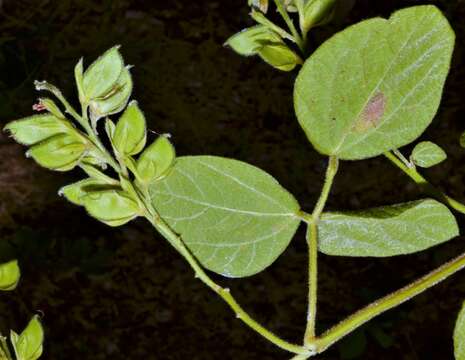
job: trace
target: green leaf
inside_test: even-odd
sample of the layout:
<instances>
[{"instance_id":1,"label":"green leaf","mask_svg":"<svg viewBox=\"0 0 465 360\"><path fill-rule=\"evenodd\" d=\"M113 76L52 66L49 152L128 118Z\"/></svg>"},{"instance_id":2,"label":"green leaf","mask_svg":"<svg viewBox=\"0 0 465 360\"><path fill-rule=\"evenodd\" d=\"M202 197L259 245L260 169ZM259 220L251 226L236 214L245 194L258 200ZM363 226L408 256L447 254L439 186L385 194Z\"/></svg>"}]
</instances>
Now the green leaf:
<instances>
[{"instance_id":1,"label":"green leaf","mask_svg":"<svg viewBox=\"0 0 465 360\"><path fill-rule=\"evenodd\" d=\"M139 215L140 211L137 203L133 200L122 190L110 189L106 189L87 192L81 199L86 209L91 216L111 226L119 226L130 221Z\"/></svg>"},{"instance_id":2,"label":"green leaf","mask_svg":"<svg viewBox=\"0 0 465 360\"><path fill-rule=\"evenodd\" d=\"M389 20L377 18L361 22L337 34L327 41L306 61L296 81L294 97L297 117L311 143L321 153L349 160L373 157L389 150L396 149L415 140L431 122L439 106L443 87L449 68L455 37L447 20L435 6L417 6L395 12Z\"/></svg>"},{"instance_id":3,"label":"green leaf","mask_svg":"<svg viewBox=\"0 0 465 360\"><path fill-rule=\"evenodd\" d=\"M17 360L36 360L42 355L43 347L42 345L44 336L43 329L38 317L39 316L34 316L29 323L24 331L19 335L12 330L10 339L13 346L16 357Z\"/></svg>"},{"instance_id":4,"label":"green leaf","mask_svg":"<svg viewBox=\"0 0 465 360\"><path fill-rule=\"evenodd\" d=\"M114 183L111 183L93 178L88 178L68 185L63 187L59 191L59 195L65 197L69 201L76 205L83 206L84 202L83 197L89 192L95 191L103 188L108 189L108 185L112 185Z\"/></svg>"},{"instance_id":5,"label":"green leaf","mask_svg":"<svg viewBox=\"0 0 465 360\"><path fill-rule=\"evenodd\" d=\"M51 114L44 114L42 115L36 115L10 122L5 126L4 130L8 130L16 141L24 145L33 145L58 134L69 132L69 125L67 125L65 121Z\"/></svg>"},{"instance_id":6,"label":"green leaf","mask_svg":"<svg viewBox=\"0 0 465 360\"><path fill-rule=\"evenodd\" d=\"M108 50L93 63L89 67L84 73L83 77L82 86L86 100L90 100L102 97L108 94L117 82L124 67L123 59L118 50L120 46L115 46Z\"/></svg>"},{"instance_id":7,"label":"green leaf","mask_svg":"<svg viewBox=\"0 0 465 360\"><path fill-rule=\"evenodd\" d=\"M113 145L118 152L123 155L133 155L139 153L145 145L146 141L146 123L145 118L136 101L131 101L117 123L116 126L113 137Z\"/></svg>"},{"instance_id":8,"label":"green leaf","mask_svg":"<svg viewBox=\"0 0 465 360\"><path fill-rule=\"evenodd\" d=\"M333 13L336 0L315 0L307 2L304 8L304 20L303 24L304 32L308 32L312 28L327 23L331 18Z\"/></svg>"},{"instance_id":9,"label":"green leaf","mask_svg":"<svg viewBox=\"0 0 465 360\"><path fill-rule=\"evenodd\" d=\"M457 319L454 332L454 339L455 359L458 360L465 360L465 303L464 303L460 312Z\"/></svg>"},{"instance_id":10,"label":"green leaf","mask_svg":"<svg viewBox=\"0 0 465 360\"><path fill-rule=\"evenodd\" d=\"M444 161L447 157L447 155L443 149L434 143L428 141L424 141L416 145L412 152L411 157L411 161L416 165L423 168L428 168L438 164Z\"/></svg>"},{"instance_id":11,"label":"green leaf","mask_svg":"<svg viewBox=\"0 0 465 360\"><path fill-rule=\"evenodd\" d=\"M45 109L49 112L54 116L60 119L66 119L65 115L64 115L54 101L49 98L40 98L39 101L40 104L45 107Z\"/></svg>"},{"instance_id":12,"label":"green leaf","mask_svg":"<svg viewBox=\"0 0 465 360\"><path fill-rule=\"evenodd\" d=\"M83 81L83 58L81 57L79 61L76 65L74 69L74 73L75 77L76 85L77 86L79 99L81 103L86 102L85 97Z\"/></svg>"},{"instance_id":13,"label":"green leaf","mask_svg":"<svg viewBox=\"0 0 465 360\"><path fill-rule=\"evenodd\" d=\"M245 29L229 38L225 44L225 45L229 46L237 53L244 56L249 56L257 54L260 49L267 44L274 43L282 43L281 37L273 31L263 25L258 25L253 27Z\"/></svg>"},{"instance_id":14,"label":"green leaf","mask_svg":"<svg viewBox=\"0 0 465 360\"><path fill-rule=\"evenodd\" d=\"M244 277L260 272L271 264L286 248L298 227L300 220L298 216L299 206L295 199L272 177L258 168L236 160L210 156L191 156L178 158L170 174L162 180L154 183L149 187L152 203L165 221L177 232L202 265L211 270L228 277Z\"/></svg>"},{"instance_id":15,"label":"green leaf","mask_svg":"<svg viewBox=\"0 0 465 360\"><path fill-rule=\"evenodd\" d=\"M270 65L279 70L284 71L292 71L297 65L302 63L301 59L295 52L290 49L284 44L270 44L262 47L258 52L261 58Z\"/></svg>"},{"instance_id":16,"label":"green leaf","mask_svg":"<svg viewBox=\"0 0 465 360\"><path fill-rule=\"evenodd\" d=\"M20 276L20 270L17 261L13 260L6 263L0 264L0 291L7 291L14 290L19 282Z\"/></svg>"},{"instance_id":17,"label":"green leaf","mask_svg":"<svg viewBox=\"0 0 465 360\"><path fill-rule=\"evenodd\" d=\"M27 156L31 156L38 164L46 168L58 171L66 171L70 170L76 166L86 150L86 145L79 139L74 136L68 135L60 134L46 140L34 146L27 152Z\"/></svg>"},{"instance_id":18,"label":"green leaf","mask_svg":"<svg viewBox=\"0 0 465 360\"><path fill-rule=\"evenodd\" d=\"M90 102L90 108L94 116L97 120L102 117L118 113L123 110L126 106L132 93L133 85L132 77L129 71L130 67L125 67L120 75L120 76L109 95L101 99L97 99Z\"/></svg>"},{"instance_id":19,"label":"green leaf","mask_svg":"<svg viewBox=\"0 0 465 360\"><path fill-rule=\"evenodd\" d=\"M167 136L160 136L157 140L152 143L141 155L137 162L137 169L138 179L143 182L148 183L158 180L165 176L173 165L176 156L174 147L169 140Z\"/></svg>"},{"instance_id":20,"label":"green leaf","mask_svg":"<svg viewBox=\"0 0 465 360\"><path fill-rule=\"evenodd\" d=\"M324 213L318 227L320 251L328 255L345 256L362 256L383 257L414 253L431 247L447 241L459 235L457 223L453 215L447 207L435 200L426 199L417 201L354 212Z\"/></svg>"}]
</instances>

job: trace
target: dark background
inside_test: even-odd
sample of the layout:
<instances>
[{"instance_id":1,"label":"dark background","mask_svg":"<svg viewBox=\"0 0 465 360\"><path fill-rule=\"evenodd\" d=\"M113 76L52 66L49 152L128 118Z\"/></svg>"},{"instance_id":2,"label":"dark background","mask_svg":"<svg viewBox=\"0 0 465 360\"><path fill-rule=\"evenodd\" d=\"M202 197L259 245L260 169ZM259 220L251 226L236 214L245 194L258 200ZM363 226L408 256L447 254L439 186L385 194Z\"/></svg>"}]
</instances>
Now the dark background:
<instances>
[{"instance_id":1,"label":"dark background","mask_svg":"<svg viewBox=\"0 0 465 360\"><path fill-rule=\"evenodd\" d=\"M296 121L292 106L292 88L296 73L281 73L254 58L242 58L221 45L235 32L251 24L246 1L160 1L76 1L0 0L0 124L31 114L36 96L31 82L44 79L58 85L74 103L73 68L80 56L84 56L87 64L110 46L119 43L127 64L134 64L135 97L146 113L151 130L171 133L179 154L211 154L232 157L257 165L273 175L298 198L304 209L310 212L321 187L326 160L312 149ZM3 258L19 257L24 275L17 291L0 294L0 328L5 335L8 328L22 329L33 314L41 310L46 331L44 359L286 359L292 357L269 344L239 322L223 302L194 277L192 271L168 244L144 221L137 221L116 229L101 224L57 195L58 188L84 176L79 171L63 174L43 170L24 157L25 149L2 134L0 138L0 254ZM370 323L317 359L452 359L452 335L455 318L465 297L465 273L459 273L431 290ZM369 302L404 285L463 251L463 236L443 245L415 255L384 259L364 259L320 257L319 322L322 331ZM307 255L302 227L286 252L266 272L243 280L217 279L231 289L239 301L254 317L290 341L300 342L305 324ZM423 137L436 142L449 153L448 161L425 172L432 182L460 200L464 200L465 151L457 144L463 125L465 78L465 0L439 0L434 2L445 12L458 36L452 69L446 87L441 111ZM421 195L414 184L382 157L365 161L342 163L328 209L356 209L415 199ZM335 32L364 18L388 14L397 9L429 1L385 0L358 0L353 10L345 17L312 33L309 43L313 49Z\"/></svg>"}]
</instances>

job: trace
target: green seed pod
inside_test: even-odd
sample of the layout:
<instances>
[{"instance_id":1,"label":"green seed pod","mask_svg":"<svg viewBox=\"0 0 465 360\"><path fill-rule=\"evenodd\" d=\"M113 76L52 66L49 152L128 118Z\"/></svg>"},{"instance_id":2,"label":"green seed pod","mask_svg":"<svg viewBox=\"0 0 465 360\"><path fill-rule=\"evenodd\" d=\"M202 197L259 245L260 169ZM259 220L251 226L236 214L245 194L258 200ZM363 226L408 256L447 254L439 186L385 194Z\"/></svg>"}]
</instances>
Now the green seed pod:
<instances>
[{"instance_id":1,"label":"green seed pod","mask_svg":"<svg viewBox=\"0 0 465 360\"><path fill-rule=\"evenodd\" d=\"M139 205L123 191L114 189L93 191L89 192L82 197L83 203L89 214L95 218L111 226L118 226L126 223L138 216L140 213Z\"/></svg>"},{"instance_id":2,"label":"green seed pod","mask_svg":"<svg viewBox=\"0 0 465 360\"><path fill-rule=\"evenodd\" d=\"M144 148L146 141L146 123L145 118L136 101L131 101L117 123L113 136L113 144L117 152L121 155L134 155L140 152Z\"/></svg>"},{"instance_id":3,"label":"green seed pod","mask_svg":"<svg viewBox=\"0 0 465 360\"><path fill-rule=\"evenodd\" d=\"M70 170L76 166L86 150L86 144L82 142L82 140L74 136L65 134L59 134L48 139L32 147L26 154L27 156L31 156L38 164L46 168L57 171L66 171Z\"/></svg>"},{"instance_id":4,"label":"green seed pod","mask_svg":"<svg viewBox=\"0 0 465 360\"><path fill-rule=\"evenodd\" d=\"M148 147L141 155L137 162L137 173L140 181L147 184L160 179L167 175L171 167L173 166L176 156L174 147L168 139L167 136L161 136Z\"/></svg>"},{"instance_id":5,"label":"green seed pod","mask_svg":"<svg viewBox=\"0 0 465 360\"><path fill-rule=\"evenodd\" d=\"M43 341L44 335L42 326L37 315L32 318L24 331L19 335L13 331L11 331L10 338L14 351L17 360L35 360L39 358L42 354L43 348Z\"/></svg>"},{"instance_id":6,"label":"green seed pod","mask_svg":"<svg viewBox=\"0 0 465 360\"><path fill-rule=\"evenodd\" d=\"M118 50L120 46L115 46L108 50L93 63L89 67L83 74L82 83L82 90L86 101L104 97L112 90L119 78L124 66L123 58L122 57ZM79 68L77 70L79 73Z\"/></svg>"},{"instance_id":7,"label":"green seed pod","mask_svg":"<svg viewBox=\"0 0 465 360\"><path fill-rule=\"evenodd\" d=\"M98 120L103 117L117 113L123 110L126 106L132 93L133 83L131 75L129 71L130 67L126 66L123 70L113 89L103 98L90 101L90 109L94 118Z\"/></svg>"},{"instance_id":8,"label":"green seed pod","mask_svg":"<svg viewBox=\"0 0 465 360\"><path fill-rule=\"evenodd\" d=\"M20 276L20 270L17 262L18 261L14 260L0 265L0 291L7 291L14 290L19 282Z\"/></svg>"},{"instance_id":9,"label":"green seed pod","mask_svg":"<svg viewBox=\"0 0 465 360\"><path fill-rule=\"evenodd\" d=\"M16 141L24 145L34 145L53 136L70 132L73 128L71 124L51 114L45 114L41 115L36 115L10 122L5 126L4 130L8 130Z\"/></svg>"}]
</instances>

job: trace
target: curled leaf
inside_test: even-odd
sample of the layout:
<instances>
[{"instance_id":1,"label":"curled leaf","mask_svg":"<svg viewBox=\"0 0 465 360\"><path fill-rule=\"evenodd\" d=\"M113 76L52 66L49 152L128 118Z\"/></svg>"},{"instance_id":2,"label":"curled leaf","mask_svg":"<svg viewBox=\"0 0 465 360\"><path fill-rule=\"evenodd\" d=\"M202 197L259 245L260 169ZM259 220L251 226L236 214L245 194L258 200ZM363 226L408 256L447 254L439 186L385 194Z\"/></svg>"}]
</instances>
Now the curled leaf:
<instances>
[{"instance_id":1,"label":"curled leaf","mask_svg":"<svg viewBox=\"0 0 465 360\"><path fill-rule=\"evenodd\" d=\"M104 188L108 188L109 182L103 181L93 178L88 178L83 180L67 185L63 187L59 190L59 195L64 196L67 200L76 205L82 206L84 205L83 198L88 192L95 191Z\"/></svg>"},{"instance_id":2,"label":"curled leaf","mask_svg":"<svg viewBox=\"0 0 465 360\"><path fill-rule=\"evenodd\" d=\"M18 261L14 260L0 265L0 291L7 291L14 290L19 282L20 276L20 270L17 262Z\"/></svg>"},{"instance_id":3,"label":"curled leaf","mask_svg":"<svg viewBox=\"0 0 465 360\"><path fill-rule=\"evenodd\" d=\"M173 165L176 156L174 147L168 139L167 136L161 136L148 147L141 155L137 162L137 172L140 181L147 183L163 178L168 172Z\"/></svg>"},{"instance_id":4,"label":"curled leaf","mask_svg":"<svg viewBox=\"0 0 465 360\"><path fill-rule=\"evenodd\" d=\"M145 145L146 141L146 125L145 118L136 101L132 101L128 106L120 118L116 125L112 139L115 149L122 155L133 155L139 153Z\"/></svg>"}]
</instances>

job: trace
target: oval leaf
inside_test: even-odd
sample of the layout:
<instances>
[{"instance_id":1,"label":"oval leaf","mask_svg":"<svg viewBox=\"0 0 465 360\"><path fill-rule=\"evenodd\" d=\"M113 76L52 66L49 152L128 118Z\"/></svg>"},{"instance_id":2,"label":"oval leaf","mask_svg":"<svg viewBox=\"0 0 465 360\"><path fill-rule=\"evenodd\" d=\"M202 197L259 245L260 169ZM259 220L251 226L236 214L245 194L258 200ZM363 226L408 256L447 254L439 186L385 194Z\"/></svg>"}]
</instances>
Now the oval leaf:
<instances>
[{"instance_id":1,"label":"oval leaf","mask_svg":"<svg viewBox=\"0 0 465 360\"><path fill-rule=\"evenodd\" d=\"M258 168L236 160L209 156L191 156L178 158L169 176L158 182L153 183L149 188L153 204L162 217L175 231L181 235L185 243L201 263L207 268L228 277L244 277L260 272L272 263L286 249L300 222L298 215L299 206L295 199L272 177Z\"/></svg>"},{"instance_id":2,"label":"oval leaf","mask_svg":"<svg viewBox=\"0 0 465 360\"><path fill-rule=\"evenodd\" d=\"M108 50L93 63L89 67L84 73L82 81L82 86L84 94L87 100L90 100L105 96L112 89L119 78L124 66L123 59L119 52L119 46L116 46ZM79 75L77 80L79 85Z\"/></svg>"},{"instance_id":3,"label":"oval leaf","mask_svg":"<svg viewBox=\"0 0 465 360\"><path fill-rule=\"evenodd\" d=\"M161 136L148 147L141 155L137 162L137 172L139 180L146 183L157 180L165 176L173 164L176 156L174 147L168 139L167 136Z\"/></svg>"},{"instance_id":4,"label":"oval leaf","mask_svg":"<svg viewBox=\"0 0 465 360\"><path fill-rule=\"evenodd\" d=\"M14 290L19 282L20 276L20 270L17 262L18 261L14 260L0 265L0 291L7 291Z\"/></svg>"},{"instance_id":5,"label":"oval leaf","mask_svg":"<svg viewBox=\"0 0 465 360\"><path fill-rule=\"evenodd\" d=\"M102 99L96 99L90 103L91 110L96 119L117 113L123 110L126 106L129 100L133 87L132 77L129 71L129 67L125 67L122 72L113 89L109 95Z\"/></svg>"},{"instance_id":6,"label":"oval leaf","mask_svg":"<svg viewBox=\"0 0 465 360\"><path fill-rule=\"evenodd\" d=\"M8 123L4 129L10 132L13 138L19 143L26 145L33 145L58 134L69 132L69 125L67 125L65 121L51 114L44 114L42 115L35 115Z\"/></svg>"},{"instance_id":7,"label":"oval leaf","mask_svg":"<svg viewBox=\"0 0 465 360\"><path fill-rule=\"evenodd\" d=\"M46 168L58 171L68 171L75 167L86 150L86 145L74 136L61 134L63 135L57 135L34 146L27 152L27 156L31 156L38 164Z\"/></svg>"},{"instance_id":8,"label":"oval leaf","mask_svg":"<svg viewBox=\"0 0 465 360\"><path fill-rule=\"evenodd\" d=\"M354 212L324 213L318 227L319 235L319 250L327 255L346 256L362 256L383 257L392 256L417 252L439 244L458 236L459 232L456 220L448 208L435 200L428 199L418 201Z\"/></svg>"},{"instance_id":9,"label":"oval leaf","mask_svg":"<svg viewBox=\"0 0 465 360\"><path fill-rule=\"evenodd\" d=\"M415 140L431 122L439 106L443 87L449 69L454 43L454 34L447 20L435 6L417 6L398 11L388 20L377 18L361 22L335 35L321 46L305 63L296 81L294 97L297 117L311 143L320 153L337 156L342 159L362 159L379 155L386 151L398 148Z\"/></svg>"},{"instance_id":10,"label":"oval leaf","mask_svg":"<svg viewBox=\"0 0 465 360\"><path fill-rule=\"evenodd\" d=\"M112 140L116 150L121 154L126 155L133 155L139 153L145 145L146 141L146 125L145 118L136 101L131 101L117 123Z\"/></svg>"},{"instance_id":11,"label":"oval leaf","mask_svg":"<svg viewBox=\"0 0 465 360\"><path fill-rule=\"evenodd\" d=\"M255 55L265 44L274 43L282 43L282 40L279 35L272 31L264 25L258 25L253 27L245 29L234 35L228 39L225 45L230 46L233 50L239 54L244 56L248 56Z\"/></svg>"},{"instance_id":12,"label":"oval leaf","mask_svg":"<svg viewBox=\"0 0 465 360\"><path fill-rule=\"evenodd\" d=\"M17 360L36 360L42 355L43 347L42 345L44 336L43 329L38 317L39 316L34 316L29 323L24 331L19 335L12 331L11 334L11 340Z\"/></svg>"},{"instance_id":13,"label":"oval leaf","mask_svg":"<svg viewBox=\"0 0 465 360\"><path fill-rule=\"evenodd\" d=\"M284 71L292 71L297 65L302 63L301 59L295 52L290 49L284 44L269 44L262 47L258 52L261 58L270 65L279 70Z\"/></svg>"},{"instance_id":14,"label":"oval leaf","mask_svg":"<svg viewBox=\"0 0 465 360\"><path fill-rule=\"evenodd\" d=\"M447 157L447 155L443 149L434 143L427 141L418 143L412 151L411 160L415 165L424 168L428 168L438 164L444 161Z\"/></svg>"},{"instance_id":15,"label":"oval leaf","mask_svg":"<svg viewBox=\"0 0 465 360\"><path fill-rule=\"evenodd\" d=\"M84 206L83 197L89 192L97 190L112 184L107 181L105 181L93 178L87 178L71 184L65 186L61 188L58 192L60 196L64 196L67 200L76 205Z\"/></svg>"},{"instance_id":16,"label":"oval leaf","mask_svg":"<svg viewBox=\"0 0 465 360\"><path fill-rule=\"evenodd\" d=\"M83 204L90 215L95 218L111 226L118 226L128 222L138 216L140 211L137 203L124 192L120 190L116 190L111 188L112 189L104 189L96 191L89 191L81 198Z\"/></svg>"},{"instance_id":17,"label":"oval leaf","mask_svg":"<svg viewBox=\"0 0 465 360\"><path fill-rule=\"evenodd\" d=\"M465 360L465 303L464 303L460 312L457 319L454 332L454 339L455 359L458 360Z\"/></svg>"}]
</instances>

